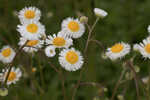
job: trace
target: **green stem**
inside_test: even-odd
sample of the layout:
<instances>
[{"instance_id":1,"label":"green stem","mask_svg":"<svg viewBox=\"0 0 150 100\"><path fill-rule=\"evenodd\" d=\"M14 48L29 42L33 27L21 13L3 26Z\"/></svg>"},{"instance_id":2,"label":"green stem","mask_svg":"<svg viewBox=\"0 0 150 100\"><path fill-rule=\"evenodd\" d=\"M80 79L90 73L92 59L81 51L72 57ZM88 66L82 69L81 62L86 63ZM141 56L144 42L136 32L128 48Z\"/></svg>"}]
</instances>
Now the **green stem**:
<instances>
[{"instance_id":1,"label":"green stem","mask_svg":"<svg viewBox=\"0 0 150 100\"><path fill-rule=\"evenodd\" d=\"M85 53L86 54L88 47L91 37L93 31L96 25L100 18L98 16L91 28L88 26L89 30L88 38L86 44L84 51L84 55L86 59ZM79 80L78 80L76 85L75 86L73 91L72 100L74 100L74 98L76 94L78 88L80 84L81 78L82 78L83 68L82 68L80 72ZM88 24L87 23L87 25L88 25Z\"/></svg>"},{"instance_id":2,"label":"green stem","mask_svg":"<svg viewBox=\"0 0 150 100\"><path fill-rule=\"evenodd\" d=\"M31 63L29 73L31 77L31 80L36 88L38 89L41 95L44 94L44 90L41 88L36 79L32 72L33 59L31 58L33 58L33 54L31 54L30 59Z\"/></svg>"},{"instance_id":3,"label":"green stem","mask_svg":"<svg viewBox=\"0 0 150 100\"><path fill-rule=\"evenodd\" d=\"M120 77L116 84L112 94L112 96L110 100L114 100L115 95L120 84L122 79L123 79L123 77L126 71L126 69L124 68L121 73Z\"/></svg>"}]
</instances>

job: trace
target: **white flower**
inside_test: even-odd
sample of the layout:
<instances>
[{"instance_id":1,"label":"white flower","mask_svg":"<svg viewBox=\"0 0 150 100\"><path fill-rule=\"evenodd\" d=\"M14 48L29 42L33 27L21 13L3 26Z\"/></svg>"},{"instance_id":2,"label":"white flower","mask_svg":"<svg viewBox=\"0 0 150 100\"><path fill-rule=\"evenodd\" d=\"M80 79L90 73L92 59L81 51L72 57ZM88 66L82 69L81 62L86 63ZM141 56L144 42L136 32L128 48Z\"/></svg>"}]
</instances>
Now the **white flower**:
<instances>
[{"instance_id":1,"label":"white flower","mask_svg":"<svg viewBox=\"0 0 150 100\"><path fill-rule=\"evenodd\" d=\"M103 18L107 16L109 14L107 12L103 10L98 8L94 8L94 11L95 15L101 18Z\"/></svg>"},{"instance_id":2,"label":"white flower","mask_svg":"<svg viewBox=\"0 0 150 100\"><path fill-rule=\"evenodd\" d=\"M64 68L68 71L75 71L81 68L83 64L84 63L83 58L80 53L80 52L76 50L73 48L69 49L64 49L60 52L59 57L59 62L63 68Z\"/></svg>"},{"instance_id":3,"label":"white flower","mask_svg":"<svg viewBox=\"0 0 150 100\"><path fill-rule=\"evenodd\" d=\"M47 57L54 57L56 55L55 48L54 46L47 46L45 49L45 53Z\"/></svg>"},{"instance_id":4,"label":"white flower","mask_svg":"<svg viewBox=\"0 0 150 100\"><path fill-rule=\"evenodd\" d=\"M45 27L39 22L29 22L28 24L18 25L18 29L17 30L20 34L21 36L29 40L32 40L41 38L45 33Z\"/></svg>"},{"instance_id":5,"label":"white flower","mask_svg":"<svg viewBox=\"0 0 150 100\"><path fill-rule=\"evenodd\" d=\"M15 52L10 46L5 46L1 49L0 56L0 60L4 63L11 63L13 59L14 58L16 53Z\"/></svg>"},{"instance_id":6,"label":"white flower","mask_svg":"<svg viewBox=\"0 0 150 100\"><path fill-rule=\"evenodd\" d=\"M149 24L148 29L147 27L149 34L150 32L150 26Z\"/></svg>"},{"instance_id":7,"label":"white flower","mask_svg":"<svg viewBox=\"0 0 150 100\"><path fill-rule=\"evenodd\" d=\"M136 50L140 52L142 54L144 58L149 58L150 60L150 37L149 37L145 39L144 38L143 43L137 44L134 45L134 50Z\"/></svg>"},{"instance_id":8,"label":"white flower","mask_svg":"<svg viewBox=\"0 0 150 100\"><path fill-rule=\"evenodd\" d=\"M142 81L144 84L148 84L149 82L149 77L148 76L143 78L142 77Z\"/></svg>"},{"instance_id":9,"label":"white flower","mask_svg":"<svg viewBox=\"0 0 150 100\"><path fill-rule=\"evenodd\" d=\"M83 23L81 23L78 19L74 19L69 17L70 18L68 18L64 20L63 19L62 26L62 34L66 36L74 38L78 38L82 36L85 31L85 27Z\"/></svg>"},{"instance_id":10,"label":"white flower","mask_svg":"<svg viewBox=\"0 0 150 100\"><path fill-rule=\"evenodd\" d=\"M29 8L26 7L20 11L18 16L22 24L29 23L31 21L35 21L33 22L39 21L40 17L41 17L41 13L39 9L35 7L27 7Z\"/></svg>"},{"instance_id":11,"label":"white flower","mask_svg":"<svg viewBox=\"0 0 150 100\"><path fill-rule=\"evenodd\" d=\"M73 40L70 38L66 37L61 34L61 33L60 31L57 35L57 37L54 33L53 36L49 35L48 38L47 40L46 38L46 44L48 45L52 45L56 47L57 48L67 48L71 46L72 44L73 46Z\"/></svg>"},{"instance_id":12,"label":"white flower","mask_svg":"<svg viewBox=\"0 0 150 100\"><path fill-rule=\"evenodd\" d=\"M117 43L111 47L107 49L106 56L107 56L112 60L116 60L117 58L121 58L125 56L125 55L129 53L131 48L130 45L122 42L121 43Z\"/></svg>"},{"instance_id":13,"label":"white flower","mask_svg":"<svg viewBox=\"0 0 150 100\"><path fill-rule=\"evenodd\" d=\"M44 45L44 40L29 40L28 42L26 41L28 40L22 37L20 39L20 43L19 41L18 45L23 46L26 42L27 42L27 43L25 47L22 49L26 52L30 52L28 53L37 52L38 50L38 49L42 48L43 43Z\"/></svg>"},{"instance_id":14,"label":"white flower","mask_svg":"<svg viewBox=\"0 0 150 100\"><path fill-rule=\"evenodd\" d=\"M12 67L12 68L9 74L7 81L7 85L9 85L13 83L15 84L20 78L22 76L22 72L21 72L20 68L18 68ZM3 73L2 78L3 80L2 81L4 82L7 76L9 69L4 70L3 68L3 72L2 75Z\"/></svg>"}]
</instances>

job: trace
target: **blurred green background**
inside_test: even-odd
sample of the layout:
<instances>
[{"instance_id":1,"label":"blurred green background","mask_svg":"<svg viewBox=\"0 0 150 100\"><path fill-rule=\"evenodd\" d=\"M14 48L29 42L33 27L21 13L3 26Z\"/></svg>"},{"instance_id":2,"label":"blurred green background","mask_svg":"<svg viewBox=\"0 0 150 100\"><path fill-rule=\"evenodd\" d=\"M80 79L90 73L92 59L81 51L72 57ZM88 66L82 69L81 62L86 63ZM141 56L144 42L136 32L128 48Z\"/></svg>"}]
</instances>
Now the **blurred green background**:
<instances>
[{"instance_id":1,"label":"blurred green background","mask_svg":"<svg viewBox=\"0 0 150 100\"><path fill-rule=\"evenodd\" d=\"M76 18L80 15L86 15L89 19L89 24L92 25L96 18L92 10L96 7L104 9L108 12L108 16L104 19L99 21L93 33L92 37L100 41L107 47L117 42L123 41L131 44L138 43L148 36L147 28L150 23L150 0L0 0L0 48L4 45L10 45L15 48L18 48L19 34L16 30L17 25L20 24L19 20L16 14L18 11L27 6L34 6L40 9L42 13L42 17L40 21L45 25L46 29L46 35L56 33L61 30L61 23L64 18L68 17L72 17ZM44 90L44 95L38 95L40 94L31 81L28 75L26 75L16 84L9 87L9 92L8 96L4 97L0 97L0 100L57 100L63 100L62 90L61 86L61 82L59 79L59 75L49 65L48 61L50 61L59 68L61 68L58 62L57 55L54 59L49 59L45 57L44 53L39 52L34 55L32 62L32 66L36 67L37 70L34 76L40 85ZM99 88L90 86L83 86L79 88L75 97L75 100L106 100L111 97L114 86L118 79L120 75L122 68L122 61L113 62L102 58L101 53L104 51L94 43L90 43L88 50L88 62L83 73L82 82L96 82L102 84L108 88L108 92L107 92L101 97ZM69 100L71 100L72 92L75 84L76 84L79 77L80 70L75 72L68 72L62 69L65 76L65 83L67 98ZM117 95L123 93L124 89L127 88L125 95L125 100L136 100L136 91L135 87L134 80L129 81L121 85L117 92ZM135 65L137 65L142 69L138 75L141 78L148 75L149 60L142 59L142 58L139 54L135 59ZM31 63L30 54L22 53L20 57L19 56L14 66L20 66L25 69L29 70ZM83 37L78 39L74 40L74 47L78 49L83 52L87 38L88 32L86 31ZM140 87L140 92L141 100L146 100L146 98L141 88ZM41 75L40 69L41 69L45 79L40 79ZM128 58L132 57L133 51L130 56L126 57ZM1 64L1 70L5 65ZM93 98L97 97L97 99ZM114 99L117 100L117 98Z\"/></svg>"}]
</instances>

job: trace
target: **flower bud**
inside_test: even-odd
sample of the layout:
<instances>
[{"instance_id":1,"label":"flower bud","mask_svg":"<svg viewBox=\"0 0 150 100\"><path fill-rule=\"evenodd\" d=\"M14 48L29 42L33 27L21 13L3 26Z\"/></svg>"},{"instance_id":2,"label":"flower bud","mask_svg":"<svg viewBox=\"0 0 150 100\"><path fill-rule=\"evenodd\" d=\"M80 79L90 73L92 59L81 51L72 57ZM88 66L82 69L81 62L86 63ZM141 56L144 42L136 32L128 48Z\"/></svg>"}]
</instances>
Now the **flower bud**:
<instances>
[{"instance_id":1,"label":"flower bud","mask_svg":"<svg viewBox=\"0 0 150 100\"><path fill-rule=\"evenodd\" d=\"M0 88L0 96L7 96L8 94L8 89L6 88Z\"/></svg>"},{"instance_id":2,"label":"flower bud","mask_svg":"<svg viewBox=\"0 0 150 100\"><path fill-rule=\"evenodd\" d=\"M87 23L88 21L88 17L84 16L81 16L80 18L80 22L83 23Z\"/></svg>"},{"instance_id":3,"label":"flower bud","mask_svg":"<svg viewBox=\"0 0 150 100\"><path fill-rule=\"evenodd\" d=\"M101 9L97 8L96 9L95 7L94 12L97 17L103 18L107 16L109 14L107 12Z\"/></svg>"}]
</instances>

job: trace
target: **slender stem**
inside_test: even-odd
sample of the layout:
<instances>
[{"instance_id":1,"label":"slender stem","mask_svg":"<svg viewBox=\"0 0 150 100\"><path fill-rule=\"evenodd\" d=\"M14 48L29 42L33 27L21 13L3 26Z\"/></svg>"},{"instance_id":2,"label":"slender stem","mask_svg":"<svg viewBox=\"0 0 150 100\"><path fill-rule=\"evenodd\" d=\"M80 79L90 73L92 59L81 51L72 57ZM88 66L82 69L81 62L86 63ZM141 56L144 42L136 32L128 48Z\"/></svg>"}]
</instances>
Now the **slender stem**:
<instances>
[{"instance_id":1,"label":"slender stem","mask_svg":"<svg viewBox=\"0 0 150 100\"><path fill-rule=\"evenodd\" d=\"M110 100L114 100L115 95L120 84L121 80L122 80L124 75L126 71L126 69L123 69L120 76L118 81L117 82L113 91L112 96Z\"/></svg>"},{"instance_id":2,"label":"slender stem","mask_svg":"<svg viewBox=\"0 0 150 100\"><path fill-rule=\"evenodd\" d=\"M90 40L92 34L92 32L97 23L99 21L100 18L98 16L95 22L94 23L91 28L89 28L90 30L89 30L88 39L87 39L86 46L85 46L84 53L86 53L87 49L88 49L89 41ZM88 27L90 27L88 26Z\"/></svg>"},{"instance_id":3,"label":"slender stem","mask_svg":"<svg viewBox=\"0 0 150 100\"><path fill-rule=\"evenodd\" d=\"M83 70L83 68L80 72L79 80L78 81L74 88L73 95L72 96L72 100L74 100L75 95L80 84L81 79Z\"/></svg>"},{"instance_id":4,"label":"slender stem","mask_svg":"<svg viewBox=\"0 0 150 100\"><path fill-rule=\"evenodd\" d=\"M8 70L6 78L3 85L6 85L8 78L14 63L17 57L21 52L23 48L24 48L28 41L26 41L26 43L20 47L16 54L14 58L10 64L8 64L9 68L9 70Z\"/></svg>"},{"instance_id":5,"label":"slender stem","mask_svg":"<svg viewBox=\"0 0 150 100\"><path fill-rule=\"evenodd\" d=\"M91 39L90 38L89 42L94 42L100 46L103 50L104 52L105 50L105 48L103 44L101 44L103 43L97 40Z\"/></svg>"},{"instance_id":6,"label":"slender stem","mask_svg":"<svg viewBox=\"0 0 150 100\"><path fill-rule=\"evenodd\" d=\"M61 70L57 69L51 62L47 62L51 65L49 66L54 69L59 75L60 81L61 79L62 90L64 98L64 100L67 100L66 94L65 89L66 91L65 86L65 81L64 76Z\"/></svg>"},{"instance_id":7,"label":"slender stem","mask_svg":"<svg viewBox=\"0 0 150 100\"><path fill-rule=\"evenodd\" d=\"M34 85L35 86L37 86L34 88L37 88L42 96L43 93L44 95L44 91L40 86L36 79L34 74L32 73L33 59L33 53L32 55L31 53L30 58L31 63L29 73L31 77L31 80Z\"/></svg>"},{"instance_id":8,"label":"slender stem","mask_svg":"<svg viewBox=\"0 0 150 100\"><path fill-rule=\"evenodd\" d=\"M45 88L45 84L43 72L41 64L39 60L38 60L40 72L41 83L44 88Z\"/></svg>"},{"instance_id":9,"label":"slender stem","mask_svg":"<svg viewBox=\"0 0 150 100\"><path fill-rule=\"evenodd\" d=\"M138 100L140 100L139 90L138 81L137 75L132 62L131 61L127 61L127 64L130 69L133 73L134 75L134 79L136 87L137 99Z\"/></svg>"},{"instance_id":10,"label":"slender stem","mask_svg":"<svg viewBox=\"0 0 150 100\"><path fill-rule=\"evenodd\" d=\"M86 54L88 47L90 39L91 38L92 32L94 29L96 25L100 18L99 19L98 17L94 23L91 28L88 26L89 32L88 37L84 51L84 56ZM82 76L83 68L82 68L80 72L79 80L78 80L76 85L75 86L73 91L72 100L74 100L74 98L76 94L78 87L79 87ZM87 23L87 25L88 25L88 24ZM86 59L86 56L85 57Z\"/></svg>"},{"instance_id":11,"label":"slender stem","mask_svg":"<svg viewBox=\"0 0 150 100\"><path fill-rule=\"evenodd\" d=\"M96 87L95 86L99 88L104 88L104 86L98 83L92 82L80 82L80 86L84 86L88 85L92 86Z\"/></svg>"}]
</instances>

